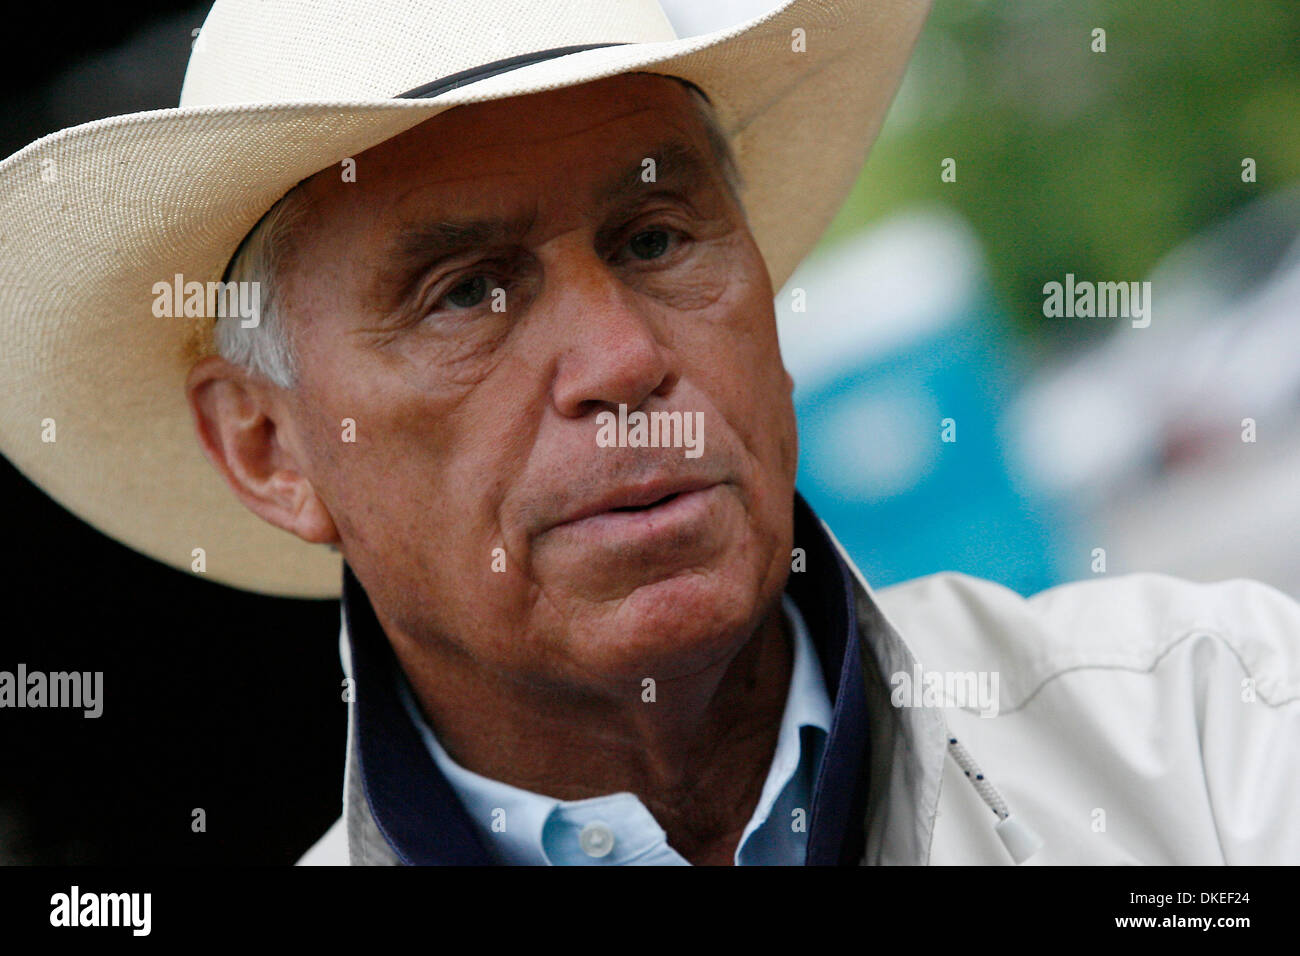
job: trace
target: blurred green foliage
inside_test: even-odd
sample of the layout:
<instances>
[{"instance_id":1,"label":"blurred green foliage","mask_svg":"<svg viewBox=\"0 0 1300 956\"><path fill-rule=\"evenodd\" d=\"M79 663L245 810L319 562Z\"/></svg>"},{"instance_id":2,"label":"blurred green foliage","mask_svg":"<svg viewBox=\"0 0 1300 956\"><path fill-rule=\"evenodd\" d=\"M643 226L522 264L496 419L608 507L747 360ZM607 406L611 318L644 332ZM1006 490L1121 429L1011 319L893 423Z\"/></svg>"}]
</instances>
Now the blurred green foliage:
<instances>
[{"instance_id":1,"label":"blurred green foliage","mask_svg":"<svg viewBox=\"0 0 1300 956\"><path fill-rule=\"evenodd\" d=\"M1300 0L937 0L898 98L852 196L825 237L828 243L908 204L941 201L965 215L983 240L995 291L1013 329L1039 340L1050 322L1042 316L1042 284L1072 271L1079 279L1138 280L1176 244L1263 193L1300 179ZM957 160L957 182L940 182L940 164L946 156ZM1244 157L1257 160L1257 183L1241 181ZM1106 30L1106 53L1092 52L1093 28Z\"/></svg>"}]
</instances>

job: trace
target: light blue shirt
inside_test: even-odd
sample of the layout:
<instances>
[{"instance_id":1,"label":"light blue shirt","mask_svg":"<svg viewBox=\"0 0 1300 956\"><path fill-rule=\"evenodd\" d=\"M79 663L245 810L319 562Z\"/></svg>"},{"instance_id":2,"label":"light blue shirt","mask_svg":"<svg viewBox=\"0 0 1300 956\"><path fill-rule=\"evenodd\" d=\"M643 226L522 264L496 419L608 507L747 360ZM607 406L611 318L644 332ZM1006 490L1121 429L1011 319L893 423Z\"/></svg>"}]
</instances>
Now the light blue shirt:
<instances>
[{"instance_id":1,"label":"light blue shirt","mask_svg":"<svg viewBox=\"0 0 1300 956\"><path fill-rule=\"evenodd\" d=\"M489 848L501 863L521 865L690 865L667 841L666 834L638 797L628 791L577 801L561 801L478 775L460 766L446 753L420 712L404 678L399 675L399 693L405 707L436 764L456 792ZM740 839L734 858L735 865L802 865L805 858L815 776L830 728L832 708L817 654L799 610L786 594L781 601L794 640L791 678L775 752L757 806Z\"/></svg>"}]
</instances>

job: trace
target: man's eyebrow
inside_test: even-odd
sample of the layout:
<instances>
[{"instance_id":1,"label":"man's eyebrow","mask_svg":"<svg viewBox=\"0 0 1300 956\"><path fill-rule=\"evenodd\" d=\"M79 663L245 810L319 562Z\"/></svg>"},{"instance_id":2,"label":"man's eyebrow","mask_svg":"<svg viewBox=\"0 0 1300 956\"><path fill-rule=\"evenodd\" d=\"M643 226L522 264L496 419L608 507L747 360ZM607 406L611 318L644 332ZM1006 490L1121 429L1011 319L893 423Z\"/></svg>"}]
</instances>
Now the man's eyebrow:
<instances>
[{"instance_id":1,"label":"man's eyebrow","mask_svg":"<svg viewBox=\"0 0 1300 956\"><path fill-rule=\"evenodd\" d=\"M506 219L437 220L421 222L402 227L382 255L379 272L373 287L375 297L394 306L411 295L420 277L441 262L469 252L494 246L503 246L522 237L531 227L534 218L532 213Z\"/></svg>"},{"instance_id":2,"label":"man's eyebrow","mask_svg":"<svg viewBox=\"0 0 1300 956\"><path fill-rule=\"evenodd\" d=\"M690 193L706 185L714 178L709 163L696 148L681 140L672 140L660 144L622 169L617 175L611 177L599 186L593 195L596 203L621 206L635 201L657 186L674 187L676 191ZM647 181L643 178L647 170L653 170L655 180Z\"/></svg>"}]
</instances>

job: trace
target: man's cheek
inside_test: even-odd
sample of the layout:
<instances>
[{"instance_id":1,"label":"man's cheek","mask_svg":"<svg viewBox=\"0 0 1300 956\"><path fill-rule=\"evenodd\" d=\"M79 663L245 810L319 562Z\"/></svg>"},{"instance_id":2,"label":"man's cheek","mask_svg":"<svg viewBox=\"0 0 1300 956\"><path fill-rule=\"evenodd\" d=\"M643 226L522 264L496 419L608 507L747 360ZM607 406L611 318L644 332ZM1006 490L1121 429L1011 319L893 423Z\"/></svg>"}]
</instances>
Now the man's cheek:
<instances>
[{"instance_id":1,"label":"man's cheek","mask_svg":"<svg viewBox=\"0 0 1300 956\"><path fill-rule=\"evenodd\" d=\"M727 273L707 263L694 263L648 277L640 282L642 293L668 308L689 317L709 318L714 316L726 320L731 304L729 300L730 281Z\"/></svg>"},{"instance_id":2,"label":"man's cheek","mask_svg":"<svg viewBox=\"0 0 1300 956\"><path fill-rule=\"evenodd\" d=\"M632 278L640 291L670 308L712 325L747 324L752 310L747 307L759 277L745 262L742 244L734 236L702 241L678 265Z\"/></svg>"}]
</instances>

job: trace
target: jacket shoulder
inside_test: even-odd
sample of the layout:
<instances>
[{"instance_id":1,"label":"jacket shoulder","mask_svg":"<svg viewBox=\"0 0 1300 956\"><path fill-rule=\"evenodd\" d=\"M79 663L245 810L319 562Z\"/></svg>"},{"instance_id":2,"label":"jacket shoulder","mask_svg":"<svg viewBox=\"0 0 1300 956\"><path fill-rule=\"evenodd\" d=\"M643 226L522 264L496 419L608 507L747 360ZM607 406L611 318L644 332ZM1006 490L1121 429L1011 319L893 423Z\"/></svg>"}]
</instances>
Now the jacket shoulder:
<instances>
[{"instance_id":1,"label":"jacket shoulder","mask_svg":"<svg viewBox=\"0 0 1300 956\"><path fill-rule=\"evenodd\" d=\"M1148 672L1173 648L1192 638L1209 638L1227 647L1254 681L1260 697L1274 705L1300 699L1300 604L1276 589L1257 581L1238 579L1214 583L1197 583L1166 575L1147 573L1091 579L1060 585L1027 598L994 582L956 573L940 573L884 588L874 594L882 611L914 653L923 668L968 671L999 669L1006 707L1018 706L1056 675L1080 668L1117 668Z\"/></svg>"},{"instance_id":2,"label":"jacket shoulder","mask_svg":"<svg viewBox=\"0 0 1300 956\"><path fill-rule=\"evenodd\" d=\"M350 864L346 828L341 816L312 847L297 861L296 866L345 866Z\"/></svg>"}]
</instances>

